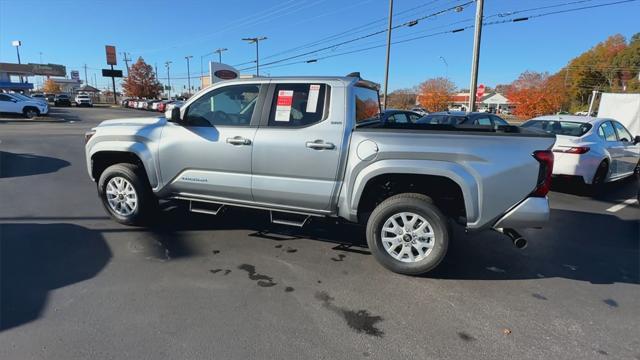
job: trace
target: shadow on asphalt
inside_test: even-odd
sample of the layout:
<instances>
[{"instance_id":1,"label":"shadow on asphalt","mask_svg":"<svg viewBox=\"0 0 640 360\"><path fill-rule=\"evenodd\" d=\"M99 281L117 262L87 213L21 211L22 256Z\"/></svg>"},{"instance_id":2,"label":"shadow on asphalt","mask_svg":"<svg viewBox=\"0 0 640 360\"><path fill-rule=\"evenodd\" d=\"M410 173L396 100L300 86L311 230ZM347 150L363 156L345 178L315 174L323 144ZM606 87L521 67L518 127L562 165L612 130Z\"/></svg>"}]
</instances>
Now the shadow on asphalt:
<instances>
[{"instance_id":1,"label":"shadow on asphalt","mask_svg":"<svg viewBox=\"0 0 640 360\"><path fill-rule=\"evenodd\" d=\"M27 176L43 174L55 172L62 168L69 166L69 162L61 159L45 156L29 154L20 154L2 151L0 151L0 178L5 178Z\"/></svg>"},{"instance_id":2,"label":"shadow on asphalt","mask_svg":"<svg viewBox=\"0 0 640 360\"><path fill-rule=\"evenodd\" d=\"M640 177L636 175L620 180L604 184L600 190L596 193L587 185L581 182L572 179L554 178L552 184L551 191L578 196L611 203L618 203L626 199L635 198L640 188Z\"/></svg>"},{"instance_id":3,"label":"shadow on asphalt","mask_svg":"<svg viewBox=\"0 0 640 360\"><path fill-rule=\"evenodd\" d=\"M640 284L640 254L639 250L640 236L640 222L636 221L622 220L616 216L573 211L552 209L549 223L544 229L527 231L524 235L529 241L529 246L523 250L516 249L506 237L490 232L467 235L461 232L455 235L447 256L437 269L426 276L432 278L467 280L521 280L547 278L562 278L589 282L596 284L627 283Z\"/></svg>"},{"instance_id":4,"label":"shadow on asphalt","mask_svg":"<svg viewBox=\"0 0 640 360\"><path fill-rule=\"evenodd\" d=\"M0 331L22 325L38 318L46 304L48 292L92 278L104 268L112 256L109 248L99 231L93 231L77 225L64 223L48 224L21 224L14 223L10 224L0 224Z\"/></svg>"}]
</instances>

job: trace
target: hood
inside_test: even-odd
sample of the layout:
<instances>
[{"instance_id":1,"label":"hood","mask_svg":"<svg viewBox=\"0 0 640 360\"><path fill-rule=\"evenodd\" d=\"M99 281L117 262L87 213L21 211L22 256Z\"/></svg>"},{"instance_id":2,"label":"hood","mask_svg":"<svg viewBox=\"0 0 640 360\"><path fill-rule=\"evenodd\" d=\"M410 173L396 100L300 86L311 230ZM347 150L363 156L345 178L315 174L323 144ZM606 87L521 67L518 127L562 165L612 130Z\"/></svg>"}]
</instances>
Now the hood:
<instances>
[{"instance_id":1,"label":"hood","mask_svg":"<svg viewBox=\"0 0 640 360\"><path fill-rule=\"evenodd\" d=\"M166 123L166 119L163 117L148 117L143 118L128 118L108 120L101 122L97 127L120 126L142 127L152 125L162 126Z\"/></svg>"}]
</instances>

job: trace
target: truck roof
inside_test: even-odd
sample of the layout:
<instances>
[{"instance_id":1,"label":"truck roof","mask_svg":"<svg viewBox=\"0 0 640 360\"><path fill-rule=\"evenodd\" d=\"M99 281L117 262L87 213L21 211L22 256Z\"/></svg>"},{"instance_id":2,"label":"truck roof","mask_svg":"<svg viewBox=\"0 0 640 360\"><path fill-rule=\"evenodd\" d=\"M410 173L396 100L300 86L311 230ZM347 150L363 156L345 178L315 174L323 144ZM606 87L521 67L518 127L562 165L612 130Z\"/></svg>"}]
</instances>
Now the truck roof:
<instances>
[{"instance_id":1,"label":"truck roof","mask_svg":"<svg viewBox=\"0 0 640 360\"><path fill-rule=\"evenodd\" d=\"M240 82L272 81L271 80L278 82L287 81L338 81L348 85L352 84L353 82L357 82L359 86L367 87L372 89L379 90L380 85L374 82L362 79L355 76L282 76L264 77L260 76L258 77L233 79L227 81Z\"/></svg>"}]
</instances>

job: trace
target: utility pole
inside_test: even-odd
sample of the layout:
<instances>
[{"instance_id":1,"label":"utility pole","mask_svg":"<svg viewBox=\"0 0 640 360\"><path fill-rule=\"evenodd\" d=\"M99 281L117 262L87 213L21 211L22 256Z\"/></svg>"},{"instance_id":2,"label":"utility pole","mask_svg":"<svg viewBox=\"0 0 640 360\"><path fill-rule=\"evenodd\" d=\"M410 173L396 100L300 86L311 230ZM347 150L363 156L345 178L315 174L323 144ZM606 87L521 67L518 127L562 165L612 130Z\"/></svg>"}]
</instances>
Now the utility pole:
<instances>
[{"instance_id":1,"label":"utility pole","mask_svg":"<svg viewBox=\"0 0 640 360\"><path fill-rule=\"evenodd\" d=\"M185 57L187 64L188 89L188 94L191 95L190 75L190 66L189 62L192 57L193 59L193 56L189 55L191 56L185 56Z\"/></svg>"},{"instance_id":2,"label":"utility pole","mask_svg":"<svg viewBox=\"0 0 640 360\"><path fill-rule=\"evenodd\" d=\"M484 0L476 0L476 10L475 25L474 42L472 62L470 89L469 104L468 108L470 112L475 111L476 94L479 62L480 53L481 37L483 17L483 8Z\"/></svg>"},{"instance_id":3,"label":"utility pole","mask_svg":"<svg viewBox=\"0 0 640 360\"><path fill-rule=\"evenodd\" d=\"M85 81L85 85L86 85L90 84L88 83L87 70L87 66L85 63L84 65L83 68L84 66Z\"/></svg>"},{"instance_id":4,"label":"utility pole","mask_svg":"<svg viewBox=\"0 0 640 360\"><path fill-rule=\"evenodd\" d=\"M267 37L254 37L252 38L243 38L242 40L246 41L250 44L255 43L256 45L256 75L258 78L259 74L259 42L267 39Z\"/></svg>"},{"instance_id":5,"label":"utility pole","mask_svg":"<svg viewBox=\"0 0 640 360\"><path fill-rule=\"evenodd\" d=\"M171 92L170 73L170 65L172 62L170 61L164 62L167 69L167 76L168 90L167 88L168 94L168 98L170 101L171 97Z\"/></svg>"},{"instance_id":6,"label":"utility pole","mask_svg":"<svg viewBox=\"0 0 640 360\"><path fill-rule=\"evenodd\" d=\"M42 64L42 54L43 54L40 50L39 55L39 63Z\"/></svg>"},{"instance_id":7,"label":"utility pole","mask_svg":"<svg viewBox=\"0 0 640 360\"><path fill-rule=\"evenodd\" d=\"M388 85L389 71L390 59L391 37L392 28L393 8L393 0L389 0L389 12L387 36L386 64L385 69L385 82L384 93L383 110L386 110L387 106L388 90Z\"/></svg>"},{"instance_id":8,"label":"utility pole","mask_svg":"<svg viewBox=\"0 0 640 360\"><path fill-rule=\"evenodd\" d=\"M156 79L159 79L158 74L157 67L157 63L155 63L154 66L154 70Z\"/></svg>"},{"instance_id":9,"label":"utility pole","mask_svg":"<svg viewBox=\"0 0 640 360\"><path fill-rule=\"evenodd\" d=\"M215 50L214 53L217 53L219 56L219 62L222 63L222 52L229 50L226 48L219 48Z\"/></svg>"},{"instance_id":10,"label":"utility pole","mask_svg":"<svg viewBox=\"0 0 640 360\"><path fill-rule=\"evenodd\" d=\"M127 57L127 52L123 52L123 60L125 63L127 71L127 76L128 78L129 70L129 61L133 60L132 59Z\"/></svg>"}]
</instances>

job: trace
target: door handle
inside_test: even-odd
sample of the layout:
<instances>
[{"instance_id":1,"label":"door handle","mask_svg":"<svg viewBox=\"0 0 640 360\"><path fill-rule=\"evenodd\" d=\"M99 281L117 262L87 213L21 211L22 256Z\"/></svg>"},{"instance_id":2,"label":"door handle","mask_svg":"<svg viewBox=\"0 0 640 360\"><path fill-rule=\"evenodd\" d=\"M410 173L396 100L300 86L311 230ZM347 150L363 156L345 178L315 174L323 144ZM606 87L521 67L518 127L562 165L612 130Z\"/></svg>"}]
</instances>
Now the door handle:
<instances>
[{"instance_id":1,"label":"door handle","mask_svg":"<svg viewBox=\"0 0 640 360\"><path fill-rule=\"evenodd\" d=\"M316 140L314 141L310 141L306 142L306 147L309 148L317 150L325 150L334 149L335 145L334 144L329 142L325 142L321 140Z\"/></svg>"},{"instance_id":2,"label":"door handle","mask_svg":"<svg viewBox=\"0 0 640 360\"><path fill-rule=\"evenodd\" d=\"M226 139L226 142L233 145L250 145L252 140L238 136L235 137Z\"/></svg>"}]
</instances>

